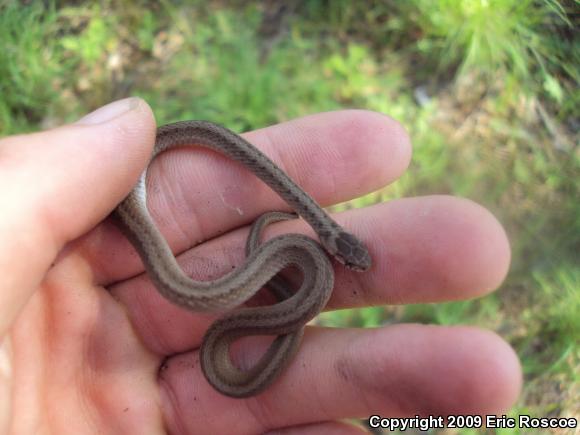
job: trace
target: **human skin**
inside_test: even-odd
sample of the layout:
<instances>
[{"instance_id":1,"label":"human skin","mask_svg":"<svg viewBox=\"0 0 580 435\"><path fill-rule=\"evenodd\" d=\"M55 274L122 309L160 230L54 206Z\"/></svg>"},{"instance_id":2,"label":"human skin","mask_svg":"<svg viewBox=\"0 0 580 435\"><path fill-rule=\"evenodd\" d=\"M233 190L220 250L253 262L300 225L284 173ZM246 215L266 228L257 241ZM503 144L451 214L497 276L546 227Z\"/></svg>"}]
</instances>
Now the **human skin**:
<instances>
[{"instance_id":1,"label":"human skin","mask_svg":"<svg viewBox=\"0 0 580 435\"><path fill-rule=\"evenodd\" d=\"M372 329L329 329L310 325L297 356L277 382L259 396L240 400L221 396L205 382L199 364L199 347L204 331L216 317L191 313L164 300L150 283L134 250L107 215L130 190L146 164L154 142L155 120L145 101L131 97L100 109L76 123L43 132L0 139L0 274L0 334L0 432L16 434L43 433L157 434L234 433L361 433L361 429L341 420L356 417L503 413L516 401L521 387L521 369L514 351L495 333L472 327L401 324ZM373 258L372 270L358 274L336 265L336 285L328 309L376 305L463 300L485 295L498 287L508 271L511 251L503 228L487 210L469 200L445 196L426 196L392 201L335 215L336 220L366 242ZM245 169L222 156L200 148L189 147L165 153L154 162L149 174L149 209L186 272L199 279L214 278L241 264L249 224L264 211L287 208L283 201ZM374 112L351 110L317 114L243 135L261 149L324 206L357 197L391 183L404 173L412 156L409 139L402 127L390 118ZM234 358L243 366L255 361L268 344L268 337L246 339L234 349ZM291 231L313 234L301 220L271 225L265 237Z\"/></svg>"}]
</instances>

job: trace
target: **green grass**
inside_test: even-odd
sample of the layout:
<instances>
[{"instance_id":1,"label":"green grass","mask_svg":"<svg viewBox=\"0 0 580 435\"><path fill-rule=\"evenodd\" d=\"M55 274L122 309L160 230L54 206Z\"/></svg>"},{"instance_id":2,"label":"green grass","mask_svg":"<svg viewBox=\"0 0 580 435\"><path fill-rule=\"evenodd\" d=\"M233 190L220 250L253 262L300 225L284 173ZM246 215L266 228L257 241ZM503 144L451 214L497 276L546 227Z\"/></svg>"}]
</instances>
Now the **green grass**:
<instances>
[{"instance_id":1,"label":"green grass","mask_svg":"<svg viewBox=\"0 0 580 435\"><path fill-rule=\"evenodd\" d=\"M57 17L54 10L43 8L39 3L34 3L29 7L25 8L18 6L17 2L8 2L8 4L0 7L0 88L0 134L28 130L37 125L46 117L52 115L49 107L52 101L58 100L57 90L52 86L62 86L59 80L63 71L59 56L58 46L51 39L54 33Z\"/></svg>"},{"instance_id":2,"label":"green grass","mask_svg":"<svg viewBox=\"0 0 580 435\"><path fill-rule=\"evenodd\" d=\"M577 256L580 251L580 210L578 126L580 45L572 36L571 13L578 3L547 0L462 0L390 2L375 0L364 2L310 0L304 3L291 18L288 32L265 59L257 32L263 15L259 2L237 2L235 8L201 1L186 3L163 1L144 8L133 2L71 3L57 8L6 0L0 6L0 135L34 130L70 121L109 101L129 94L142 96L152 105L159 123L191 118L218 121L240 132L319 111L356 107L380 111L398 119L409 131L414 144L413 162L408 173L390 187L335 208L361 207L398 197L440 193L448 193L468 197L490 208L507 228L513 250L513 263L509 278L498 293L473 301L347 310L322 315L324 324L372 327L397 322L478 325L496 330L514 346L523 363L526 378L523 397L512 413L531 412L537 416L566 414L575 410L572 389L556 387L578 385L580 319L580 279ZM418 103L417 91L427 96Z\"/></svg>"}]
</instances>

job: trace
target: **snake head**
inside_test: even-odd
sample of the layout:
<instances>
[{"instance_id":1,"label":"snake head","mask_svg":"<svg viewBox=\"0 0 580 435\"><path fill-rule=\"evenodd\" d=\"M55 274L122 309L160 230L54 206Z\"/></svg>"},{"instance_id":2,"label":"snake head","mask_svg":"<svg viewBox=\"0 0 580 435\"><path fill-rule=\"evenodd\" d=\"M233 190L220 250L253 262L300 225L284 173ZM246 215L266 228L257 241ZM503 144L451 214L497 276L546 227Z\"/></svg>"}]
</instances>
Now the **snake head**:
<instances>
[{"instance_id":1,"label":"snake head","mask_svg":"<svg viewBox=\"0 0 580 435\"><path fill-rule=\"evenodd\" d=\"M335 257L339 262L343 264L349 269L361 272L368 270L371 266L372 262L369 252L365 245L357 238L353 235L341 230L337 233L326 236L321 238L322 243L329 253Z\"/></svg>"}]
</instances>

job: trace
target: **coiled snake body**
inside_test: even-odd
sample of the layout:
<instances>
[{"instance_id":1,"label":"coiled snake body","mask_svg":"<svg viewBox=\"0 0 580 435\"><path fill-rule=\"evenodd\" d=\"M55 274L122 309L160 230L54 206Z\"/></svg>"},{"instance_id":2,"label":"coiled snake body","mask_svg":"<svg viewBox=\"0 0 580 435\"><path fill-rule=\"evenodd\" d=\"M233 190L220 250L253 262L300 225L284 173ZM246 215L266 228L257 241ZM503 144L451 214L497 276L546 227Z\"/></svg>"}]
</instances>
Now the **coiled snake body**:
<instances>
[{"instance_id":1,"label":"coiled snake body","mask_svg":"<svg viewBox=\"0 0 580 435\"><path fill-rule=\"evenodd\" d=\"M262 244L258 242L261 230L271 222L296 217L286 213L267 213L254 223L246 247L247 259L242 266L222 277L212 281L194 281L183 273L166 241L157 228L147 209L146 202L146 169L134 189L115 209L114 214L125 233L138 252L151 279L160 293L173 303L193 311L204 312L220 312L230 310L244 303L266 284L273 291L279 302L273 305L235 310L218 320L208 329L201 347L201 363L205 377L214 388L230 397L246 397L260 393L274 381L296 352L302 336L304 325L322 310L330 297L334 282L334 273L328 257L315 241L303 235L289 234L276 237ZM307 194L264 154L244 139L225 128L206 121L184 121L158 127L154 149L150 162L163 151L182 146L200 145L218 151L241 163L278 193L293 209L313 227L326 251L349 269L364 271L371 267L371 259L366 247L354 236L343 229ZM229 354L229 343L240 337L249 335L278 335L256 366L246 371L239 370L231 361ZM277 273L289 266L300 269L303 279L298 291L292 292Z\"/></svg>"}]
</instances>

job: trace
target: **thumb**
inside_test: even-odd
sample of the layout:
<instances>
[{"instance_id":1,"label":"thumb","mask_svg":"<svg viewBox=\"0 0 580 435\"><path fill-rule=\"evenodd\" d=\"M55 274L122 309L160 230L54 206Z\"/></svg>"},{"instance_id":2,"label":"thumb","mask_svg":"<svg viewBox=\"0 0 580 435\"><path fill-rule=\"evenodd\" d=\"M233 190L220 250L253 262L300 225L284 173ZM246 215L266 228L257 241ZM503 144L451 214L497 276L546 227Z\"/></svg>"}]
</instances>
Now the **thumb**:
<instances>
[{"instance_id":1,"label":"thumb","mask_svg":"<svg viewBox=\"0 0 580 435\"><path fill-rule=\"evenodd\" d=\"M128 98L107 105L86 116L76 123L43 132L4 138L0 142L0 208L0 337L4 335L19 312L40 283L51 264L65 243L82 235L102 220L129 191L148 160L154 142L155 122L151 109L142 99Z\"/></svg>"}]
</instances>

